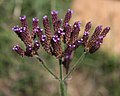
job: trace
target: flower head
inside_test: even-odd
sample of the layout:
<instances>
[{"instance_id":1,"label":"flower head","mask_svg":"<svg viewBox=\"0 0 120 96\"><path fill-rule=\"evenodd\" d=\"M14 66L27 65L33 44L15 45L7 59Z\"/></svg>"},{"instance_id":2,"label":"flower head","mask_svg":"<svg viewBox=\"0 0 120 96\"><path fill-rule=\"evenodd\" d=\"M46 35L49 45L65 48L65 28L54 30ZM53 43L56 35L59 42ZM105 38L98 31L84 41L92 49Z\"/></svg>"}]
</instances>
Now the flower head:
<instances>
[{"instance_id":1,"label":"flower head","mask_svg":"<svg viewBox=\"0 0 120 96\"><path fill-rule=\"evenodd\" d=\"M63 20L58 18L58 11L53 10L51 13L52 20L53 32L50 26L49 20L47 16L45 15L42 20L44 29L40 28L38 24L39 23L39 19L36 17L32 19L32 31L29 30L28 25L26 20L26 16L21 16L20 19L21 23L21 27L17 26L19 25L13 27L12 29L24 43L26 47L26 48L25 52L19 45L14 46L13 49L15 51L20 55L23 56L31 56L36 55L38 54L37 50L38 52L40 45L40 43L45 50L45 51L51 55L54 55L57 59L62 58L63 62L62 62L66 70L67 73L69 69L69 65L72 59L74 50L76 50L79 46L83 45L85 52L93 53L97 51L100 47L100 46L103 42L103 40L107 33L109 32L110 28L111 27L107 27L102 30L102 25L97 26L91 37L89 39L89 36L92 24L93 23L89 22L85 25L84 33L82 37L80 37L78 36L81 29L81 23L80 21L76 21L73 25L73 26L69 24L69 22L72 16L73 11L69 9L68 10ZM37 35L38 39L37 41L36 37ZM65 45L65 48L63 48L63 45ZM62 44L63 43L65 44Z\"/></svg>"}]
</instances>

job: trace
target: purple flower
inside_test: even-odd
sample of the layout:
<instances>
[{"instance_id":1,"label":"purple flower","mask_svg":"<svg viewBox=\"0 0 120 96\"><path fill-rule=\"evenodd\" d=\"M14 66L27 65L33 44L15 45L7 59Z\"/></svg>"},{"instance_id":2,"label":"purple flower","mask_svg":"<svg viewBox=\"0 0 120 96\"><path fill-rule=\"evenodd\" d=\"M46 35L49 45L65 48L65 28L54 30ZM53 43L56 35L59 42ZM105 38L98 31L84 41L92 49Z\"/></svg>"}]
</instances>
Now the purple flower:
<instances>
[{"instance_id":1,"label":"purple flower","mask_svg":"<svg viewBox=\"0 0 120 96\"><path fill-rule=\"evenodd\" d=\"M38 42L37 39L34 43L34 47L32 48L36 51L34 52L37 52L40 46L39 40Z\"/></svg>"},{"instance_id":2,"label":"purple flower","mask_svg":"<svg viewBox=\"0 0 120 96\"><path fill-rule=\"evenodd\" d=\"M33 29L31 34L31 38L34 39L36 38L36 29L38 26L39 19L36 17L32 19L33 23L32 25Z\"/></svg>"},{"instance_id":3,"label":"purple flower","mask_svg":"<svg viewBox=\"0 0 120 96\"><path fill-rule=\"evenodd\" d=\"M13 50L17 52L19 55L24 56L25 56L25 51L18 45L17 45L13 47Z\"/></svg>"},{"instance_id":4,"label":"purple flower","mask_svg":"<svg viewBox=\"0 0 120 96\"><path fill-rule=\"evenodd\" d=\"M66 70L66 75L69 71L69 66L73 57L73 53L71 51L70 53L65 55L62 62Z\"/></svg>"},{"instance_id":5,"label":"purple flower","mask_svg":"<svg viewBox=\"0 0 120 96\"><path fill-rule=\"evenodd\" d=\"M26 47L26 51L24 51L21 47L17 45L12 48L16 50L14 50L15 51L20 55L23 56L32 56L36 54L37 54L37 52L40 46L35 46L35 43L34 45L32 44L37 42L35 41L34 41L36 34L36 30L38 29L36 29L38 26L38 21L40 20L35 17L33 20L33 28L32 32L29 31L28 26L26 19L26 16L22 16L20 17L21 25L23 27L19 27L18 25L13 27L12 29L18 36L23 42L24 43ZM15 49L17 49L19 50L17 50Z\"/></svg>"},{"instance_id":6,"label":"purple flower","mask_svg":"<svg viewBox=\"0 0 120 96\"><path fill-rule=\"evenodd\" d=\"M83 44L85 47L87 40L88 40L91 27L91 22L88 22L85 27L83 37L82 36L83 40Z\"/></svg>"},{"instance_id":7,"label":"purple flower","mask_svg":"<svg viewBox=\"0 0 120 96\"><path fill-rule=\"evenodd\" d=\"M52 19L52 23L54 26L54 24L58 19L58 11L53 10L52 12L51 10Z\"/></svg>"},{"instance_id":8,"label":"purple flower","mask_svg":"<svg viewBox=\"0 0 120 96\"><path fill-rule=\"evenodd\" d=\"M45 32L45 34L47 38L47 43L48 41L49 45L52 37L52 34L49 22L48 17L45 15L43 18L43 24Z\"/></svg>"},{"instance_id":9,"label":"purple flower","mask_svg":"<svg viewBox=\"0 0 120 96\"><path fill-rule=\"evenodd\" d=\"M51 41L53 42L51 42L52 46L53 50L53 54L58 58L60 58L62 55L62 48L60 42L60 38L56 35L53 36Z\"/></svg>"},{"instance_id":10,"label":"purple flower","mask_svg":"<svg viewBox=\"0 0 120 96\"><path fill-rule=\"evenodd\" d=\"M65 16L62 27L64 28L67 22L68 24L72 16L73 12L72 10L68 9L68 10Z\"/></svg>"},{"instance_id":11,"label":"purple flower","mask_svg":"<svg viewBox=\"0 0 120 96\"><path fill-rule=\"evenodd\" d=\"M58 20L53 24L54 34L58 34L57 33L61 26L62 22L62 20L60 19Z\"/></svg>"},{"instance_id":12,"label":"purple flower","mask_svg":"<svg viewBox=\"0 0 120 96\"><path fill-rule=\"evenodd\" d=\"M28 34L26 27L22 27L14 26L12 29L18 36L24 43L26 46L32 44L32 40L30 34L29 32Z\"/></svg>"},{"instance_id":13,"label":"purple flower","mask_svg":"<svg viewBox=\"0 0 120 96\"><path fill-rule=\"evenodd\" d=\"M84 32L82 37L79 37L80 27L81 27L81 23L80 21L76 21L73 25L72 27L69 23L69 22L72 16L73 11L69 9L65 15L65 17L63 20L58 18L58 12L54 10L52 11L51 12L53 31L52 33L52 29L50 27L50 23L47 16L44 16L42 21L44 29L44 30L40 27L39 26L39 19L36 17L32 19L32 31L29 30L28 25L26 20L26 16L21 16L20 19L21 23L21 27L17 26L19 25L13 27L12 29L18 36L23 42L25 45L26 49L25 51L18 45L14 46L13 49L15 51L20 55L23 56L27 56L29 57L34 55L38 55L38 52L40 45L41 44L45 51L51 55L53 55L58 59L62 58L62 62L66 70L66 74L68 72L70 63L72 59L73 55L73 53L78 47L83 45L85 52L92 53L96 52L100 47L103 42L103 40L107 33L109 32L110 28L111 27L107 27L102 30L102 25L97 26L91 37L89 39L89 36L92 24L89 22L85 25ZM36 37L36 35L38 37L38 41ZM65 48L62 47L64 46Z\"/></svg>"},{"instance_id":14,"label":"purple flower","mask_svg":"<svg viewBox=\"0 0 120 96\"><path fill-rule=\"evenodd\" d=\"M107 27L103 29L103 32L102 30L102 26L101 25L97 27L96 28L93 34L90 39L86 42L85 49L86 52L93 53L97 51L100 47L100 46L103 42L103 40L107 33L109 32L110 28L111 27Z\"/></svg>"},{"instance_id":15,"label":"purple flower","mask_svg":"<svg viewBox=\"0 0 120 96\"><path fill-rule=\"evenodd\" d=\"M71 44L75 42L78 38L79 33L80 29L80 24L82 23L78 21L74 23L73 28L71 35L69 44Z\"/></svg>"},{"instance_id":16,"label":"purple flower","mask_svg":"<svg viewBox=\"0 0 120 96\"><path fill-rule=\"evenodd\" d=\"M70 26L67 22L64 28L65 33L64 38L65 40L64 41L67 45L69 43L71 38L69 37L71 37L72 29L71 24Z\"/></svg>"},{"instance_id":17,"label":"purple flower","mask_svg":"<svg viewBox=\"0 0 120 96\"><path fill-rule=\"evenodd\" d=\"M21 22L21 26L24 27L28 28L28 25L26 20L26 16L25 15L20 17L19 18Z\"/></svg>"}]
</instances>

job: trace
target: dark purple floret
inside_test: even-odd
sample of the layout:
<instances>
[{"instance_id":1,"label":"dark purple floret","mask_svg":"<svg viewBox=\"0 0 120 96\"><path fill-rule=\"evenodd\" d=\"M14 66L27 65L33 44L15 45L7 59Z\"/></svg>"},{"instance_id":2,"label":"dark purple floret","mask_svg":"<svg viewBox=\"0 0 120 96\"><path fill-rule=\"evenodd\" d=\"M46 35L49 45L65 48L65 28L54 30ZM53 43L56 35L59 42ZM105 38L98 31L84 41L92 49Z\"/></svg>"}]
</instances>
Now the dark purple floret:
<instances>
[{"instance_id":1,"label":"dark purple floret","mask_svg":"<svg viewBox=\"0 0 120 96\"><path fill-rule=\"evenodd\" d=\"M15 25L12 29L12 31L16 32L17 33L21 32L19 30L19 26L17 25L16 27Z\"/></svg>"},{"instance_id":2,"label":"dark purple floret","mask_svg":"<svg viewBox=\"0 0 120 96\"><path fill-rule=\"evenodd\" d=\"M32 31L31 36L33 40L36 38L36 29L38 26L39 19L36 17L32 19L33 22L32 27L33 27Z\"/></svg>"},{"instance_id":3,"label":"dark purple floret","mask_svg":"<svg viewBox=\"0 0 120 96\"><path fill-rule=\"evenodd\" d=\"M100 35L103 36L103 39L109 31L110 29L110 27L108 27L104 28L104 29Z\"/></svg>"},{"instance_id":4,"label":"dark purple floret","mask_svg":"<svg viewBox=\"0 0 120 96\"><path fill-rule=\"evenodd\" d=\"M48 54L52 55L52 49L48 42L47 43L47 39L46 41L45 39L43 47L47 53L50 53Z\"/></svg>"},{"instance_id":5,"label":"dark purple floret","mask_svg":"<svg viewBox=\"0 0 120 96\"><path fill-rule=\"evenodd\" d=\"M18 26L14 26L12 29L15 33L16 31L16 33L21 40L24 41L25 37L26 37L24 33L22 33L26 31L26 27L21 27L19 28Z\"/></svg>"},{"instance_id":6,"label":"dark purple floret","mask_svg":"<svg viewBox=\"0 0 120 96\"><path fill-rule=\"evenodd\" d=\"M32 19L33 23L33 27L32 25L33 29L34 30L38 25L39 19L36 17Z\"/></svg>"},{"instance_id":7,"label":"dark purple floret","mask_svg":"<svg viewBox=\"0 0 120 96\"><path fill-rule=\"evenodd\" d=\"M45 34L47 37L47 42L50 43L52 37L52 33L50 27L49 21L47 16L44 16L43 19L43 25L45 30Z\"/></svg>"},{"instance_id":8,"label":"dark purple floret","mask_svg":"<svg viewBox=\"0 0 120 96\"><path fill-rule=\"evenodd\" d=\"M46 39L46 35L42 35L41 41L44 42Z\"/></svg>"},{"instance_id":9,"label":"dark purple floret","mask_svg":"<svg viewBox=\"0 0 120 96\"><path fill-rule=\"evenodd\" d=\"M53 36L51 42L52 40L51 44L53 49L53 54L58 58L60 58L62 54L62 48L60 42L60 38L56 35Z\"/></svg>"},{"instance_id":10,"label":"dark purple floret","mask_svg":"<svg viewBox=\"0 0 120 96\"><path fill-rule=\"evenodd\" d=\"M38 26L37 26L35 30L34 28L35 32L39 38L40 39L43 34L43 29Z\"/></svg>"},{"instance_id":11,"label":"dark purple floret","mask_svg":"<svg viewBox=\"0 0 120 96\"><path fill-rule=\"evenodd\" d=\"M22 41L23 41L26 46L30 45L31 43L32 45L32 40L30 34L29 32L28 34L26 27L21 27L19 28L20 34L18 34L18 35Z\"/></svg>"},{"instance_id":12,"label":"dark purple floret","mask_svg":"<svg viewBox=\"0 0 120 96\"><path fill-rule=\"evenodd\" d=\"M28 28L28 25L26 20L26 16L25 15L20 17L19 17L21 22L21 26L24 27Z\"/></svg>"},{"instance_id":13,"label":"dark purple floret","mask_svg":"<svg viewBox=\"0 0 120 96\"><path fill-rule=\"evenodd\" d=\"M62 22L62 20L60 19L58 20L53 24L54 33L56 36L57 32L61 26Z\"/></svg>"},{"instance_id":14,"label":"dark purple floret","mask_svg":"<svg viewBox=\"0 0 120 96\"><path fill-rule=\"evenodd\" d=\"M101 32L102 30L102 25L98 25L100 26L97 26L93 34L90 39L91 41L96 39Z\"/></svg>"},{"instance_id":15,"label":"dark purple floret","mask_svg":"<svg viewBox=\"0 0 120 96\"><path fill-rule=\"evenodd\" d=\"M32 19L33 23L38 23L39 21L40 20L36 17Z\"/></svg>"},{"instance_id":16,"label":"dark purple floret","mask_svg":"<svg viewBox=\"0 0 120 96\"><path fill-rule=\"evenodd\" d=\"M83 45L86 46L89 36L90 28L91 30L91 24L92 26L91 22L88 22L85 27L84 32L84 34L82 38L83 38Z\"/></svg>"},{"instance_id":17,"label":"dark purple floret","mask_svg":"<svg viewBox=\"0 0 120 96\"><path fill-rule=\"evenodd\" d=\"M70 44L68 45L63 53L63 56L69 53L69 54L75 50L80 46L83 44L83 39L81 38L77 40L72 44Z\"/></svg>"},{"instance_id":18,"label":"dark purple floret","mask_svg":"<svg viewBox=\"0 0 120 96\"><path fill-rule=\"evenodd\" d=\"M78 38L79 33L80 29L80 24L82 23L78 21L74 23L71 35L69 44L71 44L75 42Z\"/></svg>"},{"instance_id":19,"label":"dark purple floret","mask_svg":"<svg viewBox=\"0 0 120 96\"><path fill-rule=\"evenodd\" d=\"M62 27L64 28L66 24L67 22L68 24L72 16L73 11L69 9L68 10L66 14L63 22L63 26Z\"/></svg>"},{"instance_id":20,"label":"dark purple floret","mask_svg":"<svg viewBox=\"0 0 120 96\"><path fill-rule=\"evenodd\" d=\"M91 22L88 22L85 27L85 32L89 32L91 28L92 25Z\"/></svg>"},{"instance_id":21,"label":"dark purple floret","mask_svg":"<svg viewBox=\"0 0 120 96\"><path fill-rule=\"evenodd\" d=\"M38 34L37 32L39 40L42 46L44 46L46 41L47 40L46 35L45 36L42 32L41 34L42 31L41 29L41 33L40 30Z\"/></svg>"},{"instance_id":22,"label":"dark purple floret","mask_svg":"<svg viewBox=\"0 0 120 96\"><path fill-rule=\"evenodd\" d=\"M52 13L50 14L54 15L58 15L58 11L54 10L50 12Z\"/></svg>"},{"instance_id":23,"label":"dark purple floret","mask_svg":"<svg viewBox=\"0 0 120 96\"><path fill-rule=\"evenodd\" d=\"M101 25L97 27L96 28L93 34L88 42L87 42L87 44L85 45L85 50L86 52L93 53L96 51L100 48L101 43L103 43L103 40L106 35L109 32L110 29L110 27L107 27L102 31L102 26ZM101 31L102 31L102 32Z\"/></svg>"},{"instance_id":24,"label":"dark purple floret","mask_svg":"<svg viewBox=\"0 0 120 96\"><path fill-rule=\"evenodd\" d=\"M102 44L98 41L96 41L93 46L89 49L89 53L93 53L99 49L100 48L100 44Z\"/></svg>"},{"instance_id":25,"label":"dark purple floret","mask_svg":"<svg viewBox=\"0 0 120 96\"><path fill-rule=\"evenodd\" d=\"M76 49L83 44L83 38L79 38L81 39L76 40L74 44L75 45L75 49Z\"/></svg>"},{"instance_id":26,"label":"dark purple floret","mask_svg":"<svg viewBox=\"0 0 120 96\"><path fill-rule=\"evenodd\" d=\"M72 29L71 24L70 26L67 22L64 28L65 33L64 38L65 40L64 41L67 45L69 43L72 31Z\"/></svg>"},{"instance_id":27,"label":"dark purple floret","mask_svg":"<svg viewBox=\"0 0 120 96\"><path fill-rule=\"evenodd\" d=\"M90 47L88 48L92 47L93 44L96 40L100 34L102 30L102 25L98 25L100 26L97 26L94 32L88 42L86 46Z\"/></svg>"},{"instance_id":28,"label":"dark purple floret","mask_svg":"<svg viewBox=\"0 0 120 96\"><path fill-rule=\"evenodd\" d=\"M20 27L19 29L20 33L26 32L26 27Z\"/></svg>"},{"instance_id":29,"label":"dark purple floret","mask_svg":"<svg viewBox=\"0 0 120 96\"><path fill-rule=\"evenodd\" d=\"M39 32L37 32L39 39L40 42L43 47L47 53L52 54L52 50L51 47L47 41L47 39L46 35L45 35L41 32L43 32L43 28L42 30L41 28Z\"/></svg>"},{"instance_id":30,"label":"dark purple floret","mask_svg":"<svg viewBox=\"0 0 120 96\"><path fill-rule=\"evenodd\" d=\"M60 29L59 27L58 34L65 35L64 31L61 27Z\"/></svg>"},{"instance_id":31,"label":"dark purple floret","mask_svg":"<svg viewBox=\"0 0 120 96\"><path fill-rule=\"evenodd\" d=\"M25 51L18 45L17 45L13 47L13 50L17 52L19 55L24 56L25 56Z\"/></svg>"},{"instance_id":32,"label":"dark purple floret","mask_svg":"<svg viewBox=\"0 0 120 96\"><path fill-rule=\"evenodd\" d=\"M83 45L86 46L89 36L89 32L86 32L85 30L83 37L82 36L83 41Z\"/></svg>"},{"instance_id":33,"label":"dark purple floret","mask_svg":"<svg viewBox=\"0 0 120 96\"><path fill-rule=\"evenodd\" d=\"M68 45L70 50L73 51L75 49L76 45L74 43L70 45Z\"/></svg>"},{"instance_id":34,"label":"dark purple floret","mask_svg":"<svg viewBox=\"0 0 120 96\"><path fill-rule=\"evenodd\" d=\"M62 62L66 70L66 75L68 73L70 65L71 59L72 61L73 56L72 52L68 54L67 54L63 57L63 61Z\"/></svg>"},{"instance_id":35,"label":"dark purple floret","mask_svg":"<svg viewBox=\"0 0 120 96\"><path fill-rule=\"evenodd\" d=\"M33 49L37 52L40 46L40 44L37 40L34 42L34 46Z\"/></svg>"},{"instance_id":36,"label":"dark purple floret","mask_svg":"<svg viewBox=\"0 0 120 96\"><path fill-rule=\"evenodd\" d=\"M18 18L22 21L25 21L26 20L26 16L25 15Z\"/></svg>"},{"instance_id":37,"label":"dark purple floret","mask_svg":"<svg viewBox=\"0 0 120 96\"><path fill-rule=\"evenodd\" d=\"M79 33L80 29L81 22L79 21L78 21L74 23L73 28L73 32L77 34Z\"/></svg>"},{"instance_id":38,"label":"dark purple floret","mask_svg":"<svg viewBox=\"0 0 120 96\"><path fill-rule=\"evenodd\" d=\"M51 10L52 19L52 23L54 26L54 24L58 19L58 11L53 10L52 12Z\"/></svg>"},{"instance_id":39,"label":"dark purple floret","mask_svg":"<svg viewBox=\"0 0 120 96\"><path fill-rule=\"evenodd\" d=\"M39 27L36 28L36 33L38 37L40 42L42 45L43 47L46 40L47 40L46 35L43 34L43 29L42 29Z\"/></svg>"},{"instance_id":40,"label":"dark purple floret","mask_svg":"<svg viewBox=\"0 0 120 96\"><path fill-rule=\"evenodd\" d=\"M54 35L52 39L53 42L59 42L60 40L60 38L56 35Z\"/></svg>"},{"instance_id":41,"label":"dark purple floret","mask_svg":"<svg viewBox=\"0 0 120 96\"><path fill-rule=\"evenodd\" d=\"M103 43L103 38L105 37L102 36L98 36L98 39L95 41L98 41L100 44Z\"/></svg>"},{"instance_id":42,"label":"dark purple floret","mask_svg":"<svg viewBox=\"0 0 120 96\"><path fill-rule=\"evenodd\" d=\"M32 45L28 45L26 48L26 53L25 51L26 55L27 56L32 56L33 49Z\"/></svg>"}]
</instances>

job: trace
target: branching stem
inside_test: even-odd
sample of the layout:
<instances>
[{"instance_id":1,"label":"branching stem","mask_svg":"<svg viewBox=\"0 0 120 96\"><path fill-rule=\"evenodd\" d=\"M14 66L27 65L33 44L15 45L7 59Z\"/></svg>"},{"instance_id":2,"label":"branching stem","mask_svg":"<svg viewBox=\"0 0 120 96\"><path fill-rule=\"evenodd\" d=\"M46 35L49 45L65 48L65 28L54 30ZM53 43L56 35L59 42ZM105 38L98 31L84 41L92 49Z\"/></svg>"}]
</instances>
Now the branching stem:
<instances>
[{"instance_id":1,"label":"branching stem","mask_svg":"<svg viewBox=\"0 0 120 96\"><path fill-rule=\"evenodd\" d=\"M62 58L60 58L59 61L60 74L60 88L61 96L65 96L65 85L63 79L63 69L62 62Z\"/></svg>"},{"instance_id":2,"label":"branching stem","mask_svg":"<svg viewBox=\"0 0 120 96\"><path fill-rule=\"evenodd\" d=\"M38 62L41 62L44 68L56 79L60 81L60 80L52 71L47 65L45 62L46 61L44 61L37 55L34 56L40 61Z\"/></svg>"},{"instance_id":3,"label":"branching stem","mask_svg":"<svg viewBox=\"0 0 120 96\"><path fill-rule=\"evenodd\" d=\"M82 62L86 54L86 52L84 52L78 60L73 66L69 72L64 78L63 80L65 81L76 68L78 64Z\"/></svg>"}]
</instances>

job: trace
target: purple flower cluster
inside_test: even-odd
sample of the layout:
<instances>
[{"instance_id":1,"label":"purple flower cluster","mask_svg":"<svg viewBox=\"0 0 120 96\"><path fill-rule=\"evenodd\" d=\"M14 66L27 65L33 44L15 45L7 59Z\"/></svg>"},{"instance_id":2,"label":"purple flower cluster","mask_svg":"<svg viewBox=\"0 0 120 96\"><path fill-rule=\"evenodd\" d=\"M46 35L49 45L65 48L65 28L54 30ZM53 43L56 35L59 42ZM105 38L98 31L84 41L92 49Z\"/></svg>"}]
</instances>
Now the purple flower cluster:
<instances>
[{"instance_id":1,"label":"purple flower cluster","mask_svg":"<svg viewBox=\"0 0 120 96\"><path fill-rule=\"evenodd\" d=\"M35 17L34 19L33 17L33 29L31 33L30 32L29 28L28 30L28 25L26 20L26 16L22 16L21 18L20 16L21 26L20 28L18 25L13 27L12 29L24 43L26 46L26 50L25 51L18 45L14 46L13 49L15 51L20 55L23 56L32 56L39 53L37 53L37 52L40 46L40 45L39 41L35 40L34 40L36 36L36 35L35 31L37 26L38 26L38 23L39 19Z\"/></svg>"},{"instance_id":2,"label":"purple flower cluster","mask_svg":"<svg viewBox=\"0 0 120 96\"><path fill-rule=\"evenodd\" d=\"M19 25L13 27L12 29L24 43L26 47L26 48L25 52L19 45L14 46L13 49L15 51L20 55L23 56L31 56L36 55L39 53L37 52L41 44L45 51L59 59L60 58L62 58L63 62L62 62L67 71L68 67L69 69L69 64L72 58L72 54L75 49L76 49L81 45L83 46L85 51L91 53L93 53L97 51L102 43L104 38L109 31L111 27L107 27L102 30L102 26L97 26L89 40L89 35L91 28L91 22L88 22L85 27L83 36L81 37L79 37L79 35L81 23L80 21L76 21L73 25L73 26L69 24L69 22L72 16L73 11L69 9L68 10L63 20L58 18L58 12L54 10L51 13L52 18L53 32L52 31L50 27L50 23L48 17L46 16L43 17L43 25L44 29L40 28L38 24L39 20L37 17L33 18L32 20L33 22L32 27L32 31L29 30L27 21L26 20L26 16L24 16L20 17L21 25L21 27L17 26ZM66 47L64 48L63 48L62 44L63 42ZM37 36L39 40L37 42L36 38Z\"/></svg>"}]
</instances>

